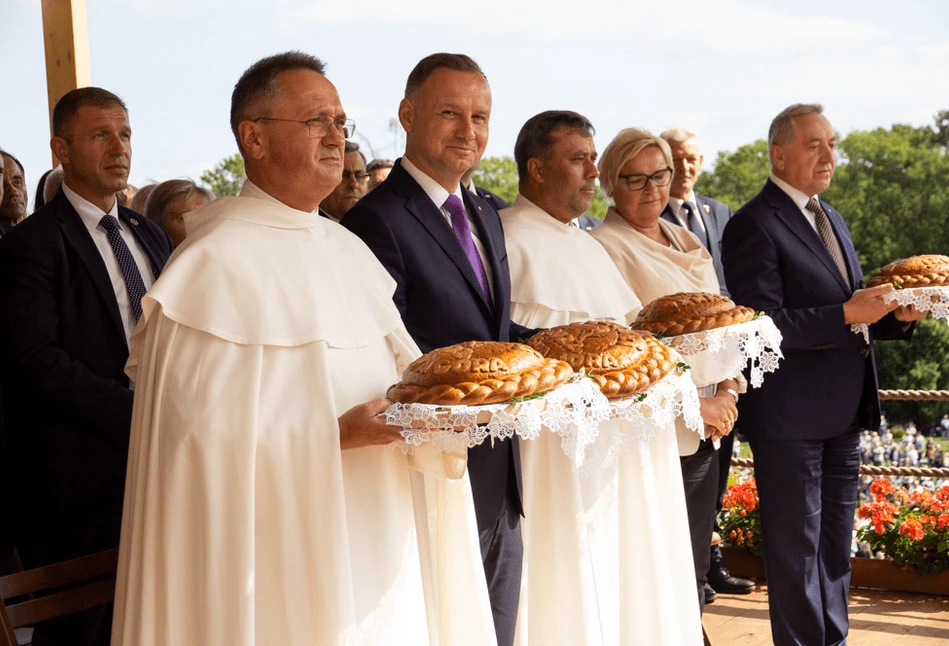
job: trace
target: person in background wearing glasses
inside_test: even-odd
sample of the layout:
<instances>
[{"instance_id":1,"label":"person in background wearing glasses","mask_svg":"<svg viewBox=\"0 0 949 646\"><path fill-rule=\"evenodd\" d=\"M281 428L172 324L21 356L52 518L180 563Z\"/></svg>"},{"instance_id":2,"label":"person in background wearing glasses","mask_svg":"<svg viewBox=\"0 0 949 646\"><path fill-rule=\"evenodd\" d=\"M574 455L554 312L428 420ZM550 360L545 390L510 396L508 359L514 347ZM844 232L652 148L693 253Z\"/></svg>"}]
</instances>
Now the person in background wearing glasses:
<instances>
[{"instance_id":1,"label":"person in background wearing glasses","mask_svg":"<svg viewBox=\"0 0 949 646\"><path fill-rule=\"evenodd\" d=\"M338 223L348 210L354 205L367 193L370 176L366 169L366 161L356 142L346 141L345 146L345 152L343 162L342 180L323 201L320 206L320 214Z\"/></svg>"},{"instance_id":2,"label":"person in background wearing glasses","mask_svg":"<svg viewBox=\"0 0 949 646\"><path fill-rule=\"evenodd\" d=\"M590 233L607 251L632 289L646 306L659 297L680 292L721 293L711 254L693 233L660 217L668 202L670 187L674 177L672 153L666 141L643 130L629 128L620 132L604 151L599 163L601 188L616 203L609 210L602 225ZM724 377L725 366L714 366L689 372L698 390L701 414L705 425L705 437L701 438L681 425L678 429L679 451L699 606L704 608L706 583L710 557L709 550L713 532L719 467L715 441L731 432L737 419L737 400L745 382Z\"/></svg>"},{"instance_id":3,"label":"person in background wearing glasses","mask_svg":"<svg viewBox=\"0 0 949 646\"><path fill-rule=\"evenodd\" d=\"M185 218L187 233L167 271L145 298L127 369L136 385L116 593L112 646L193 646L453 644L476 646L494 643L490 611L463 451L451 461L428 446L408 456L390 444L401 441L400 428L385 424L385 391L419 354L391 299L395 283L362 242L343 227L317 215L318 204L341 182L345 140L353 130L320 60L298 51L262 58L243 74L232 92L231 125L248 174L239 196L216 199Z\"/></svg>"}]
</instances>

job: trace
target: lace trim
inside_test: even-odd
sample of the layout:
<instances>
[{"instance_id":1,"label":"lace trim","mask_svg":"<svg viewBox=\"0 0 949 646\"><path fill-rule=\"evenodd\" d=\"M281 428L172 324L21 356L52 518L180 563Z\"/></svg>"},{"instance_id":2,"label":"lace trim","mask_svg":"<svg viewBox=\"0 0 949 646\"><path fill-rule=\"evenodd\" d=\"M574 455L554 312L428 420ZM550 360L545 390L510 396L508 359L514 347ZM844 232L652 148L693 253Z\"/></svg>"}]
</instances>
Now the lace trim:
<instances>
[{"instance_id":1,"label":"lace trim","mask_svg":"<svg viewBox=\"0 0 949 646\"><path fill-rule=\"evenodd\" d=\"M914 305L917 310L929 312L934 318L945 319L949 324L949 286L937 286L935 287L923 287L896 289L883 295L884 302L889 303L895 301L901 306ZM851 324L851 329L853 333L862 335L869 345L869 326L865 324Z\"/></svg>"},{"instance_id":2,"label":"lace trim","mask_svg":"<svg viewBox=\"0 0 949 646\"><path fill-rule=\"evenodd\" d=\"M851 324L850 328L853 334L862 335L866 343L869 345L870 341L869 334L869 325L862 323L858 324Z\"/></svg>"},{"instance_id":3,"label":"lace trim","mask_svg":"<svg viewBox=\"0 0 949 646\"><path fill-rule=\"evenodd\" d=\"M898 289L883 295L884 302L891 303L895 300L900 306L914 305L917 310L929 312L934 318L949 319L949 286L939 286L935 287L922 287Z\"/></svg>"},{"instance_id":4,"label":"lace trim","mask_svg":"<svg viewBox=\"0 0 949 646\"><path fill-rule=\"evenodd\" d=\"M764 373L772 373L777 370L779 361L784 358L780 348L783 336L771 318L762 314L753 320L700 332L667 337L662 341L687 358L703 353L714 355L717 362L721 364L722 379L737 378L746 366L750 367L750 384L754 387L760 387L763 382Z\"/></svg>"},{"instance_id":5,"label":"lace trim","mask_svg":"<svg viewBox=\"0 0 949 646\"><path fill-rule=\"evenodd\" d=\"M584 378L563 385L536 399L514 403L473 406L439 406L423 404L392 404L384 413L387 423L401 427L407 450L426 442L445 452L476 446L486 442L509 438L515 435L524 440L535 440L544 430L560 435L562 449L576 468L606 466L620 456L630 453L635 446L633 442L650 440L661 430L670 429L673 421L681 415L688 427L701 435L705 429L700 415L697 391L688 373L676 370L642 392L623 399L607 400L592 380ZM597 441L601 422L617 418L626 420L608 441Z\"/></svg>"}]
</instances>

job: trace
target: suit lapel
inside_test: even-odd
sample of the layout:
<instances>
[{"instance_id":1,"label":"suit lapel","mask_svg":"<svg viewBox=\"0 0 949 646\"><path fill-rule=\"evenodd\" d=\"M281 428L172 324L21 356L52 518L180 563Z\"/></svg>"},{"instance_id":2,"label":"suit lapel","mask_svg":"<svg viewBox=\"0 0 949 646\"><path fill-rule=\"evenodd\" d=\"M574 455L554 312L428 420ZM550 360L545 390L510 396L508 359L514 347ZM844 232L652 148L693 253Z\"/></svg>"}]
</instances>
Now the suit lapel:
<instances>
[{"instance_id":1,"label":"suit lapel","mask_svg":"<svg viewBox=\"0 0 949 646\"><path fill-rule=\"evenodd\" d=\"M861 286L863 275L856 252L848 233L846 241L842 233L848 230L845 222L840 214L823 200L819 200L822 207L827 215L843 255L848 271L851 291Z\"/></svg>"},{"instance_id":2,"label":"suit lapel","mask_svg":"<svg viewBox=\"0 0 949 646\"><path fill-rule=\"evenodd\" d=\"M118 332L125 338L125 329L119 311L111 280L100 253L84 223L61 190L55 198L55 207L64 239L74 250L79 257L89 273L93 283L98 291Z\"/></svg>"},{"instance_id":3,"label":"suit lapel","mask_svg":"<svg viewBox=\"0 0 949 646\"><path fill-rule=\"evenodd\" d=\"M776 209L777 216L784 224L810 251L825 267L830 274L834 276L840 286L849 295L851 291L850 287L844 279L820 236L791 198L769 179L765 188L768 192L769 203Z\"/></svg>"},{"instance_id":4,"label":"suit lapel","mask_svg":"<svg viewBox=\"0 0 949 646\"><path fill-rule=\"evenodd\" d=\"M712 216L711 209L711 205L707 204L704 197L695 192L696 204L697 212L705 227L709 246L708 252L715 258L720 257L720 248L716 247L715 241L720 241L722 236L717 218Z\"/></svg>"},{"instance_id":5,"label":"suit lapel","mask_svg":"<svg viewBox=\"0 0 949 646\"><path fill-rule=\"evenodd\" d=\"M481 302L490 309L482 291L476 275L449 222L438 206L436 206L420 186L400 165L396 164L392 172L394 183L394 191L406 199L405 209L417 219L457 267L471 289L481 296Z\"/></svg>"}]
</instances>

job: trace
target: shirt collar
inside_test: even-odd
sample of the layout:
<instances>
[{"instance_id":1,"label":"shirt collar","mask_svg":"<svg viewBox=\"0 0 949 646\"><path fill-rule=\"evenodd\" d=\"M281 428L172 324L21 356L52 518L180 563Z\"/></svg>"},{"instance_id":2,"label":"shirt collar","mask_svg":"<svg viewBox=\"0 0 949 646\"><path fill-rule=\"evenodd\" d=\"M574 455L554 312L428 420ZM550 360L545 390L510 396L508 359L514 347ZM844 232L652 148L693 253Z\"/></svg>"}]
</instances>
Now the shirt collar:
<instances>
[{"instance_id":1,"label":"shirt collar","mask_svg":"<svg viewBox=\"0 0 949 646\"><path fill-rule=\"evenodd\" d=\"M403 156L400 161L400 164L417 183L437 207L442 208L444 203L450 194L456 195L464 202L462 196L462 189L460 181L452 194L450 193L435 180L427 175L411 162L407 157Z\"/></svg>"},{"instance_id":2,"label":"shirt collar","mask_svg":"<svg viewBox=\"0 0 949 646\"><path fill-rule=\"evenodd\" d=\"M804 211L807 203L812 198L775 175L771 173L770 180L791 198L791 199L800 210ZM813 198L818 199L817 194Z\"/></svg>"},{"instance_id":3,"label":"shirt collar","mask_svg":"<svg viewBox=\"0 0 949 646\"><path fill-rule=\"evenodd\" d=\"M681 209L683 203L686 201L690 202L694 208L697 207L697 204L694 191L691 191L685 200L670 196L669 201L669 205L674 214L678 214Z\"/></svg>"},{"instance_id":4,"label":"shirt collar","mask_svg":"<svg viewBox=\"0 0 949 646\"><path fill-rule=\"evenodd\" d=\"M103 216L107 215L111 215L118 220L120 229L124 229L124 225L118 217L118 200L114 200L112 207L107 213L97 206L84 198L71 189L63 181L62 188L67 199L81 218L88 229L93 229L97 228Z\"/></svg>"}]
</instances>

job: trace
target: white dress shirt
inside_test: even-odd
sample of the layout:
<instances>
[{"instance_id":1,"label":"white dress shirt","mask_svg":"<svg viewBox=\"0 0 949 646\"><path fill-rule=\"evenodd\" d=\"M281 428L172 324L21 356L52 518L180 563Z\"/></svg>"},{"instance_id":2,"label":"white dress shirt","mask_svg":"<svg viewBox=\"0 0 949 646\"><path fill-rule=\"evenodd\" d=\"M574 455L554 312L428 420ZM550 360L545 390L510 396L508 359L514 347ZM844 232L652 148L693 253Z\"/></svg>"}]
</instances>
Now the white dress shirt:
<instances>
[{"instance_id":1,"label":"white dress shirt","mask_svg":"<svg viewBox=\"0 0 949 646\"><path fill-rule=\"evenodd\" d=\"M124 277L105 230L99 223L104 215L111 215L117 219L121 236L130 250L132 256L147 290L155 283L155 277L151 262L146 252L124 222L119 218L117 200L107 214L97 206L80 196L63 183L62 188L66 197L84 223L101 256L110 278L125 332L127 343L137 323L133 314Z\"/></svg>"},{"instance_id":2,"label":"white dress shirt","mask_svg":"<svg viewBox=\"0 0 949 646\"><path fill-rule=\"evenodd\" d=\"M410 161L407 157L403 156L400 161L401 165L420 186L426 194L441 211L449 227L452 227L451 215L443 206L450 193L435 180L428 176ZM478 231L466 209L470 229L475 247L482 261L484 267L489 294L493 301L493 275L491 266L486 256ZM453 194L457 196L464 204L462 188L460 181Z\"/></svg>"},{"instance_id":3,"label":"white dress shirt","mask_svg":"<svg viewBox=\"0 0 949 646\"><path fill-rule=\"evenodd\" d=\"M694 192L691 190L686 200L670 196L668 204L680 225L692 232L688 219L688 214L683 207L684 202L688 201L696 211L697 219L700 228L705 232L707 238L707 231L703 219L698 211L701 207L697 202Z\"/></svg>"}]
</instances>

